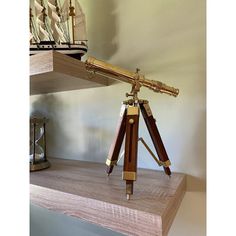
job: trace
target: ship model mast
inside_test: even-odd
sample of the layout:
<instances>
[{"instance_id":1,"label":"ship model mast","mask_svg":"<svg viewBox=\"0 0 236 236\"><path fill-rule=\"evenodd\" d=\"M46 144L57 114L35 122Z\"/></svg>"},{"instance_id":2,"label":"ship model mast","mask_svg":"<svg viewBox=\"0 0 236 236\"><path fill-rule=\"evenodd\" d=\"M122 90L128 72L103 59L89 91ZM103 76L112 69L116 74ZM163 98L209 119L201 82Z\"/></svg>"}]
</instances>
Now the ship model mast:
<instances>
[{"instance_id":1,"label":"ship model mast","mask_svg":"<svg viewBox=\"0 0 236 236\"><path fill-rule=\"evenodd\" d=\"M70 18L71 16L71 20L72 28L71 26L72 30L72 37L73 43L75 43L74 34L74 22L75 12L75 8L72 6L71 1L72 0L70 0L69 13Z\"/></svg>"},{"instance_id":2,"label":"ship model mast","mask_svg":"<svg viewBox=\"0 0 236 236\"><path fill-rule=\"evenodd\" d=\"M34 34L33 36L32 32L32 17L33 17L32 13L32 9L30 8L29 14L30 20L29 21L30 35L30 45L33 41Z\"/></svg>"},{"instance_id":3,"label":"ship model mast","mask_svg":"<svg viewBox=\"0 0 236 236\"><path fill-rule=\"evenodd\" d=\"M31 0L30 13L30 53L31 55L39 53L48 50L55 50L79 59L87 52L87 40L86 33L85 16L79 3L78 0L75 0L73 4L71 0L65 0L61 7L59 0L45 0L47 1L39 0Z\"/></svg>"}]
</instances>

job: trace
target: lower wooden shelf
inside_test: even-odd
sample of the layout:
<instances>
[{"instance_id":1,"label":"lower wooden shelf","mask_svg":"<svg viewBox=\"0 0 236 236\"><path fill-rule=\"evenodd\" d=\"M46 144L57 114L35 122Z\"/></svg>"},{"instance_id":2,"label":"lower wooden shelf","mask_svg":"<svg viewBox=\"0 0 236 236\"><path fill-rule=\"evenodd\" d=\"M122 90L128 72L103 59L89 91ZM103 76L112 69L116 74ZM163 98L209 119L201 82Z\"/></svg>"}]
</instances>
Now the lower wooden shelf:
<instances>
[{"instance_id":1,"label":"lower wooden shelf","mask_svg":"<svg viewBox=\"0 0 236 236\"><path fill-rule=\"evenodd\" d=\"M108 178L105 172L105 164L72 160L49 158L52 166L48 169L30 173L30 199L33 204L68 215L73 216L127 235L167 235L169 229L172 223L185 192L186 184L185 174L173 173L170 179L164 172L144 169L138 169L138 178L134 185L134 193L129 201L126 200L125 187L125 182L121 178L122 167L117 166Z\"/></svg>"}]
</instances>

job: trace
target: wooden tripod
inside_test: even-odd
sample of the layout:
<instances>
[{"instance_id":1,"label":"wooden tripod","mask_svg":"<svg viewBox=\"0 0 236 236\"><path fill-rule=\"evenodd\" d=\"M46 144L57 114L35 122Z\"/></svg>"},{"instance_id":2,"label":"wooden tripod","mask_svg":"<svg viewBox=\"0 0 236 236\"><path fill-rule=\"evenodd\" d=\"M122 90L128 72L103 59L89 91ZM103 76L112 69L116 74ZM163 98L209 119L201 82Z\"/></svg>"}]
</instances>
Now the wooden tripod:
<instances>
[{"instance_id":1,"label":"wooden tripod","mask_svg":"<svg viewBox=\"0 0 236 236\"><path fill-rule=\"evenodd\" d=\"M138 141L141 141L158 164L159 165L163 166L165 172L168 176L172 175L169 167L171 163L170 162L163 143L157 127L156 125L156 121L153 116L150 108L148 100L132 99L123 102L121 109L120 117L118 123L115 137L109 151L108 157L106 161L107 169L107 174L110 175L113 169L113 166L117 164L118 158L125 134L126 134L125 141L125 145L124 164L123 168L122 177L126 182L126 192L128 201L133 193L133 183L137 178L137 159ZM150 135L156 151L158 156L160 160L158 160L147 145L142 138L138 139L139 117L140 110L141 110L144 120Z\"/></svg>"}]
</instances>

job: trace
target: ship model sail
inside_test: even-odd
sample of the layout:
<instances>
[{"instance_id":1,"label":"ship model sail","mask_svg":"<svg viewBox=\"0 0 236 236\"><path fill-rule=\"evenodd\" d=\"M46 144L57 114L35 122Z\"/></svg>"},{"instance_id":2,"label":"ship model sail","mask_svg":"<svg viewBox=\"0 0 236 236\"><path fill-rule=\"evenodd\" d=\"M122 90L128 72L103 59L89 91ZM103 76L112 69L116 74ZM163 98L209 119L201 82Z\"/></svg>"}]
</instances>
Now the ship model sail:
<instances>
[{"instance_id":1,"label":"ship model sail","mask_svg":"<svg viewBox=\"0 0 236 236\"><path fill-rule=\"evenodd\" d=\"M78 0L66 0L62 3L58 0L31 0L30 3L29 21L30 23L30 55L32 55L43 52L49 50L55 50L62 53L73 57L79 59L87 52L87 44L86 27L85 16L79 3Z\"/></svg>"}]
</instances>

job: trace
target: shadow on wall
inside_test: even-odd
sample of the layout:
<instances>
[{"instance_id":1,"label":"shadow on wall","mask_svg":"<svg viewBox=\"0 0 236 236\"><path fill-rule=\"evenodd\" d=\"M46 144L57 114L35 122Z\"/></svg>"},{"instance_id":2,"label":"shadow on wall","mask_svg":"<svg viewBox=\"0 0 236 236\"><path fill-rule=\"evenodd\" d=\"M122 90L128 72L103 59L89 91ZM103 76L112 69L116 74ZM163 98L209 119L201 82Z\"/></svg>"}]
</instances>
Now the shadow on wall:
<instances>
[{"instance_id":1,"label":"shadow on wall","mask_svg":"<svg viewBox=\"0 0 236 236\"><path fill-rule=\"evenodd\" d=\"M201 178L193 176L187 174L187 191L194 192L205 192L206 190L206 180L205 178Z\"/></svg>"},{"instance_id":2,"label":"shadow on wall","mask_svg":"<svg viewBox=\"0 0 236 236\"><path fill-rule=\"evenodd\" d=\"M39 116L48 118L48 122L46 126L47 136L47 153L50 157L50 153L54 150L62 147L58 147L58 146L60 142L61 138L63 138L64 142L67 143L71 141L71 139L66 133L63 129L63 125L58 118L60 112L59 109L62 105L63 101L56 98L56 96L52 94L45 94L47 95L42 95L40 96L32 103L30 116Z\"/></svg>"},{"instance_id":3,"label":"shadow on wall","mask_svg":"<svg viewBox=\"0 0 236 236\"><path fill-rule=\"evenodd\" d=\"M183 156L181 160L182 160L180 164L181 168L183 168L187 174L187 190L190 191L206 191L206 157L206 115L205 111L199 119L198 123L193 132L193 134L192 139L189 140L191 145L187 149L188 145L185 145L186 149L183 152ZM194 159L191 164L188 160L191 155L195 155L195 159ZM196 172L196 176L192 175ZM190 171L191 175L188 174Z\"/></svg>"},{"instance_id":4,"label":"shadow on wall","mask_svg":"<svg viewBox=\"0 0 236 236\"><path fill-rule=\"evenodd\" d=\"M111 143L110 143L113 137L113 133L103 128L101 128L90 126L91 127L86 127L86 132L84 132L84 137L85 143L84 153L82 154L83 160L87 161L100 162L105 163Z\"/></svg>"},{"instance_id":5,"label":"shadow on wall","mask_svg":"<svg viewBox=\"0 0 236 236\"><path fill-rule=\"evenodd\" d=\"M71 106L71 103L66 102L66 99L57 95L49 94L35 97L31 106L31 116L47 117L49 120L46 127L47 131L47 152L48 156L68 159L101 162L105 162L113 135L113 132L106 128L107 122L103 116L91 116L92 113L89 111L87 106L79 102ZM73 113L70 112L72 108Z\"/></svg>"},{"instance_id":6,"label":"shadow on wall","mask_svg":"<svg viewBox=\"0 0 236 236\"><path fill-rule=\"evenodd\" d=\"M88 28L89 49L88 53L93 52L95 57L97 56L104 60L108 60L114 55L117 50L117 42L116 38L117 32L117 19L115 11L115 0L98 0L96 1L90 1L86 3L87 7L86 12L87 10L87 16L88 20L87 21Z\"/></svg>"}]
</instances>

